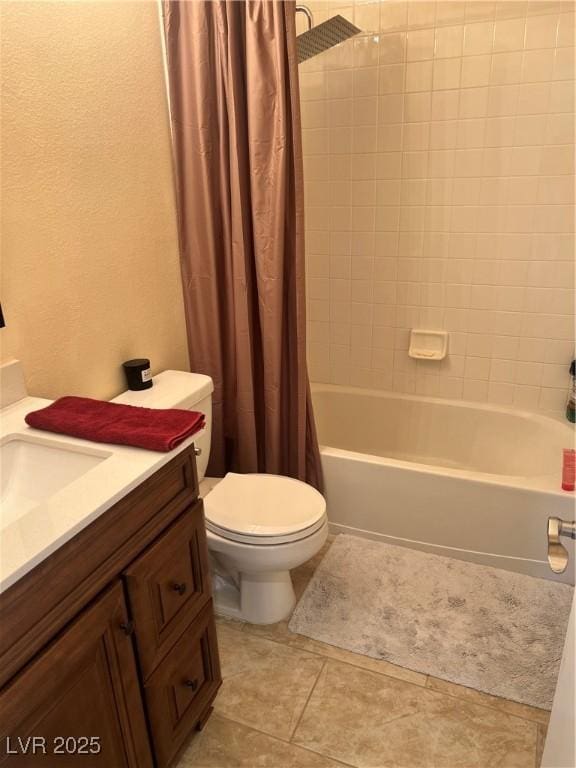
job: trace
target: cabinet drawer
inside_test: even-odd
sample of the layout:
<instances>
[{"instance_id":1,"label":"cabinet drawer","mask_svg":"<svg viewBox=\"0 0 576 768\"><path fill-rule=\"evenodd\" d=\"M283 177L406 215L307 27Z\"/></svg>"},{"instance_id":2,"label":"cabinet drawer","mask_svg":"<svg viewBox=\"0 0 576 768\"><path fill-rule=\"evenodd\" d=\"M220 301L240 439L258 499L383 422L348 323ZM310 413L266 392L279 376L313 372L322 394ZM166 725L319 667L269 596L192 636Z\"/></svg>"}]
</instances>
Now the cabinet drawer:
<instances>
[{"instance_id":1,"label":"cabinet drawer","mask_svg":"<svg viewBox=\"0 0 576 768\"><path fill-rule=\"evenodd\" d=\"M191 626L186 629L169 654L145 683L145 697L158 768L169 765L209 707L219 687L221 680L212 605L210 601Z\"/></svg>"},{"instance_id":2,"label":"cabinet drawer","mask_svg":"<svg viewBox=\"0 0 576 768\"><path fill-rule=\"evenodd\" d=\"M144 678L148 677L186 627L210 599L211 594L207 547L202 502L200 501L188 510L150 547L124 572L132 615L135 622L135 634L139 658Z\"/></svg>"}]
</instances>

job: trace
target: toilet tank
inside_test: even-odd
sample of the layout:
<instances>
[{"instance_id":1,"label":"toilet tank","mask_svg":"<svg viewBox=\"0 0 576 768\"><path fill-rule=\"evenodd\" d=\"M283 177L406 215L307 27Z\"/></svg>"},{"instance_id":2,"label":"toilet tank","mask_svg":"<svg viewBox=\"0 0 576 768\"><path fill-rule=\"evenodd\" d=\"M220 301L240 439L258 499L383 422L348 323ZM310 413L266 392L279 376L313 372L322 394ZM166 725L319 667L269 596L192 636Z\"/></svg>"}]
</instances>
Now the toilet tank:
<instances>
[{"instance_id":1,"label":"toilet tank","mask_svg":"<svg viewBox=\"0 0 576 768\"><path fill-rule=\"evenodd\" d=\"M201 452L197 457L197 469L199 482L204 478L210 453L212 418L212 401L213 383L211 377L201 374L179 371L168 370L154 376L152 388L139 391L127 390L112 400L114 402L143 407L158 408L177 408L202 412L205 417L205 427L194 436L194 444Z\"/></svg>"}]
</instances>

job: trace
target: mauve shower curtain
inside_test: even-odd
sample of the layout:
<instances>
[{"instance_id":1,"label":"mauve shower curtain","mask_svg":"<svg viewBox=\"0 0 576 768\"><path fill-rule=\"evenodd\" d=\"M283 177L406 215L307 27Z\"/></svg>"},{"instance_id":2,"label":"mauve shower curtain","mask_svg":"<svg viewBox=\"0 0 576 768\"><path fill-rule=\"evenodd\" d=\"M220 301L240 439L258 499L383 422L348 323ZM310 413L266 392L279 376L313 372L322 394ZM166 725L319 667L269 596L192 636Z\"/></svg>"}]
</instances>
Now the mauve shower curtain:
<instances>
[{"instance_id":1,"label":"mauve shower curtain","mask_svg":"<svg viewBox=\"0 0 576 768\"><path fill-rule=\"evenodd\" d=\"M305 333L303 182L298 80L295 35L295 3L276 0L236 0L190 1L165 0L164 11L178 203L182 268L191 365L192 370L210 375L214 379L212 451L208 473L219 476L227 471L279 473L299 478L321 488L321 469L306 367Z\"/></svg>"}]
</instances>

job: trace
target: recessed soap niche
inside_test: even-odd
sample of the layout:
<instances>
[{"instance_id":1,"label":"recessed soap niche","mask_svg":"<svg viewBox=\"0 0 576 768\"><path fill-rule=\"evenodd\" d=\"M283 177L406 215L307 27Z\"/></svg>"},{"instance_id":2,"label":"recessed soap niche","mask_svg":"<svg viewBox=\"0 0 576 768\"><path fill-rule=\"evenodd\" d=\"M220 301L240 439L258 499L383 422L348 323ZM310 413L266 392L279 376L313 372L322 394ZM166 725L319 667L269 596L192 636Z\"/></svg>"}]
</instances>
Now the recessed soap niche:
<instances>
[{"instance_id":1,"label":"recessed soap niche","mask_svg":"<svg viewBox=\"0 0 576 768\"><path fill-rule=\"evenodd\" d=\"M435 361L440 361L446 357L448 349L448 333L445 331L439 331L423 329L412 329L410 333L410 340L408 353L411 358L422 360Z\"/></svg>"}]
</instances>

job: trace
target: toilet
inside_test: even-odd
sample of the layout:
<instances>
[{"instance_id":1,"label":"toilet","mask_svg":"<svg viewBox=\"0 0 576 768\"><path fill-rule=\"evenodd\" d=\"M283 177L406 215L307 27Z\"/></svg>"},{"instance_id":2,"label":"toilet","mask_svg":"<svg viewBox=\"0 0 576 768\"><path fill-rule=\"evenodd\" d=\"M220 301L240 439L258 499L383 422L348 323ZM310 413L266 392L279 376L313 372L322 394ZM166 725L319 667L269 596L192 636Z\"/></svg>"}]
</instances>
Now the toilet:
<instances>
[{"instance_id":1,"label":"toilet","mask_svg":"<svg viewBox=\"0 0 576 768\"><path fill-rule=\"evenodd\" d=\"M152 389L125 392L112 401L145 407L162 408L178 408L201 411L205 416L205 426L195 437L198 478L204 503L207 539L212 568L215 611L223 615L257 624L275 623L288 617L296 603L290 572L314 556L327 540L328 530L325 500L319 492L302 481L280 475L228 473L224 478L205 478L211 440L213 383L209 376L178 371L165 371L155 376Z\"/></svg>"}]
</instances>

